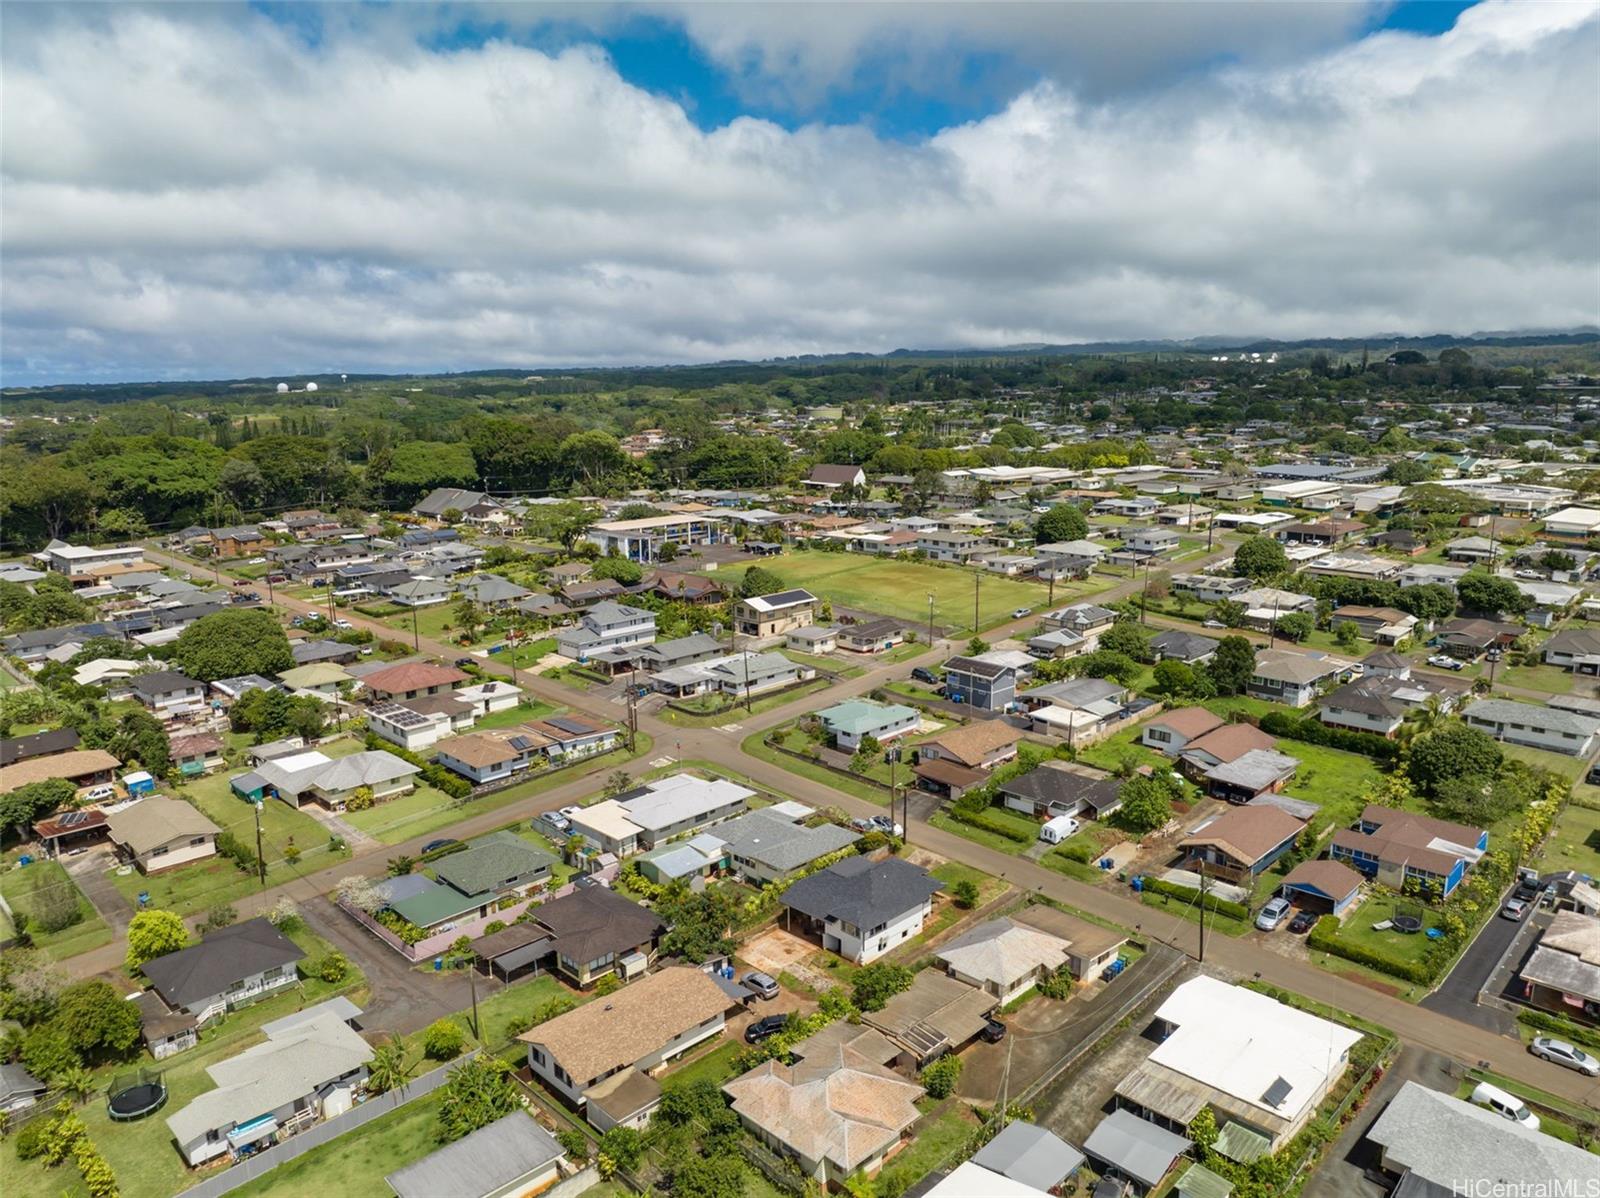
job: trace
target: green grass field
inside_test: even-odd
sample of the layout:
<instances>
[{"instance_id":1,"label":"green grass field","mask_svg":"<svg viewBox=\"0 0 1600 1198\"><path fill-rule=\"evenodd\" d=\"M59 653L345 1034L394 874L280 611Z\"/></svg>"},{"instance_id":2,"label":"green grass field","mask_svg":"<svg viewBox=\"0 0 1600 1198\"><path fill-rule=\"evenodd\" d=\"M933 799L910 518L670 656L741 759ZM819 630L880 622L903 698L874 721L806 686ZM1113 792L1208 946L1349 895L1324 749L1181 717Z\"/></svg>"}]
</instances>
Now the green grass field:
<instances>
[{"instance_id":1,"label":"green grass field","mask_svg":"<svg viewBox=\"0 0 1600 1198\"><path fill-rule=\"evenodd\" d=\"M75 898L79 915L78 921L59 931L46 933L35 928L30 930L34 944L45 951L54 959L61 960L103 945L112 939L111 929L99 916L60 864L54 861L35 861L28 866L12 869L0 876L0 893L14 910L30 913L30 896L36 887L68 887Z\"/></svg>"},{"instance_id":2,"label":"green grass field","mask_svg":"<svg viewBox=\"0 0 1600 1198\"><path fill-rule=\"evenodd\" d=\"M803 587L841 607L878 613L925 626L928 619L928 595L934 595L934 621L952 635L973 631L974 579L981 577L978 593L980 630L1008 621L1014 608L1040 608L1050 594L1045 584L1020 581L961 568L881 559L858 554L806 552L787 553L760 563L792 587ZM1105 589L1107 584L1092 581L1055 586L1056 603L1071 602L1074 598Z\"/></svg>"},{"instance_id":3,"label":"green grass field","mask_svg":"<svg viewBox=\"0 0 1600 1198\"><path fill-rule=\"evenodd\" d=\"M1600 877L1600 811L1569 805L1556 823L1539 862L1540 872L1556 872L1570 869Z\"/></svg>"}]
</instances>

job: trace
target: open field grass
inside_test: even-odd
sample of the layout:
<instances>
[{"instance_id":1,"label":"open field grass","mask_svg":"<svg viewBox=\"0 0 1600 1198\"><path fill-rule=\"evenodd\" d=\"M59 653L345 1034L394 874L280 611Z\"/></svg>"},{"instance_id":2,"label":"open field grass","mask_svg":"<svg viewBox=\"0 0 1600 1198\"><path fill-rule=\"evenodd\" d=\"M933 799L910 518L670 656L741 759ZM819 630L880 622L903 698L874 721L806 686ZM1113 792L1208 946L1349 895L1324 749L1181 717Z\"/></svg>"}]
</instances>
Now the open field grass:
<instances>
[{"instance_id":1,"label":"open field grass","mask_svg":"<svg viewBox=\"0 0 1600 1198\"><path fill-rule=\"evenodd\" d=\"M765 733L754 733L745 739L741 747L745 753L798 775L867 801L886 807L888 800L887 792L879 788L835 772L813 763L796 759L764 744Z\"/></svg>"},{"instance_id":2,"label":"open field grass","mask_svg":"<svg viewBox=\"0 0 1600 1198\"><path fill-rule=\"evenodd\" d=\"M1572 870L1600 877L1600 811L1569 805L1555 824L1539 862L1539 870L1544 873Z\"/></svg>"},{"instance_id":3,"label":"open field grass","mask_svg":"<svg viewBox=\"0 0 1600 1198\"><path fill-rule=\"evenodd\" d=\"M928 621L928 595L934 596L934 620L951 635L973 631L974 579L981 576L963 568L882 559L859 554L809 552L784 554L761 563L791 587L804 587L842 607L901 618L916 626ZM1022 607L1039 607L1049 594L1045 585L985 574L978 586L978 625L980 630L1008 621L1012 610ZM1056 600L1063 603L1106 587L1089 582L1057 585Z\"/></svg>"},{"instance_id":4,"label":"open field grass","mask_svg":"<svg viewBox=\"0 0 1600 1198\"><path fill-rule=\"evenodd\" d=\"M720 1084L733 1077L733 1062L744 1047L738 1040L726 1040L719 1043L709 1051L670 1071L663 1080L672 1084L687 1085L704 1079Z\"/></svg>"},{"instance_id":5,"label":"open field grass","mask_svg":"<svg viewBox=\"0 0 1600 1198\"><path fill-rule=\"evenodd\" d=\"M880 1192L897 1193L919 1180L932 1170L950 1160L977 1128L976 1119L963 1103L952 1101L939 1116L919 1122L915 1127L912 1142L888 1162L879 1175Z\"/></svg>"},{"instance_id":6,"label":"open field grass","mask_svg":"<svg viewBox=\"0 0 1600 1198\"><path fill-rule=\"evenodd\" d=\"M822 671L827 671L842 679L858 677L865 672L864 667L852 658L847 658L842 655L815 655L789 649L782 649L781 654L798 664Z\"/></svg>"},{"instance_id":7,"label":"open field grass","mask_svg":"<svg viewBox=\"0 0 1600 1198\"><path fill-rule=\"evenodd\" d=\"M99 916L60 864L54 861L35 861L28 866L11 869L0 876L0 893L14 910L31 914L30 897L36 888L68 888L76 902L79 920L57 932L44 932L36 928L29 929L34 943L58 961L100 946L112 940L112 930Z\"/></svg>"},{"instance_id":8,"label":"open field grass","mask_svg":"<svg viewBox=\"0 0 1600 1198\"><path fill-rule=\"evenodd\" d=\"M656 716L667 723L682 727L705 727L736 723L810 695L827 690L833 685L832 681L820 677L809 682L769 695L752 697L748 710L742 698L732 708L725 706L729 696L721 695L698 696L680 702L686 707L700 709L693 712L681 711L670 705L660 708Z\"/></svg>"},{"instance_id":9,"label":"open field grass","mask_svg":"<svg viewBox=\"0 0 1600 1198\"><path fill-rule=\"evenodd\" d=\"M553 704L534 699L528 699L513 707L479 719L473 727L474 731L501 729L514 727L532 720L542 719L556 712L558 708Z\"/></svg>"}]
</instances>

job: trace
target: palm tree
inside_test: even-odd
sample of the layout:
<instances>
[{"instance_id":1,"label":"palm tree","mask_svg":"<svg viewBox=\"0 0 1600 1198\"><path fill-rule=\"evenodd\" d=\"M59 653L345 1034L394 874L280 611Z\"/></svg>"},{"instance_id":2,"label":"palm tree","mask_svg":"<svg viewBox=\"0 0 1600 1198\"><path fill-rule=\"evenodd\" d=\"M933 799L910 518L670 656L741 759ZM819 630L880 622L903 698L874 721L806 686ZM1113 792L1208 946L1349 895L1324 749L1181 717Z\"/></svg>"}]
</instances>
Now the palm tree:
<instances>
[{"instance_id":1,"label":"palm tree","mask_svg":"<svg viewBox=\"0 0 1600 1198\"><path fill-rule=\"evenodd\" d=\"M1417 738L1437 730L1448 718L1441 695L1434 694L1429 696L1425 703L1409 710L1396 733L1402 756L1408 753Z\"/></svg>"},{"instance_id":2,"label":"palm tree","mask_svg":"<svg viewBox=\"0 0 1600 1198\"><path fill-rule=\"evenodd\" d=\"M56 1090L77 1103L83 1102L95 1087L93 1076L87 1068L81 1065L76 1065L59 1070L51 1079Z\"/></svg>"},{"instance_id":3,"label":"palm tree","mask_svg":"<svg viewBox=\"0 0 1600 1198\"><path fill-rule=\"evenodd\" d=\"M384 1093L404 1085L414 1066L406 1063L403 1045L394 1041L390 1041L376 1047L369 1063L369 1088L376 1093Z\"/></svg>"}]
</instances>

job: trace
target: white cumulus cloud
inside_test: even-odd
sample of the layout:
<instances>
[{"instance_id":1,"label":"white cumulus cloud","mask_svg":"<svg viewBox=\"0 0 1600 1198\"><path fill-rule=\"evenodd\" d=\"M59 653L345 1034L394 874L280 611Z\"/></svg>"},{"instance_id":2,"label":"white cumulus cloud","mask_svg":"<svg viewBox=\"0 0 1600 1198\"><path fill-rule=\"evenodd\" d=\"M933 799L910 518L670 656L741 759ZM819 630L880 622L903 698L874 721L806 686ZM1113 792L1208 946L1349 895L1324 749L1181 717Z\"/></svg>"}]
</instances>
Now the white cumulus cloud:
<instances>
[{"instance_id":1,"label":"white cumulus cloud","mask_svg":"<svg viewBox=\"0 0 1600 1198\"><path fill-rule=\"evenodd\" d=\"M58 9L7 22L0 121L0 330L9 381L345 370L639 363L838 351L1211 334L1294 336L1574 326L1600 315L1600 18L1594 4L1487 3L1438 38L1386 33L1307 53L1259 56L1112 97L1066 73L1031 85L993 115L912 144L883 141L861 126L782 127L747 117L706 132L674 102L628 84L595 47L550 54L509 42L442 50L344 25L310 41L246 9ZM891 5L910 25L926 9Z\"/></svg>"}]
</instances>

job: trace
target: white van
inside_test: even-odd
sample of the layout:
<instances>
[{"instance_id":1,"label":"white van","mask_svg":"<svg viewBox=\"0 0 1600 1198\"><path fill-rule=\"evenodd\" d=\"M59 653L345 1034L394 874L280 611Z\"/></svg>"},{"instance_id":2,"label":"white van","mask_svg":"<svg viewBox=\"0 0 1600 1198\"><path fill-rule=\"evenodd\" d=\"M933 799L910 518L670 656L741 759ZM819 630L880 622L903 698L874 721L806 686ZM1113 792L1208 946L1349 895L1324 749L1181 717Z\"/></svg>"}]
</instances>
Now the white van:
<instances>
[{"instance_id":1,"label":"white van","mask_svg":"<svg viewBox=\"0 0 1600 1198\"><path fill-rule=\"evenodd\" d=\"M1041 825L1038 838L1050 844L1060 844L1076 834L1080 826L1079 821L1069 815L1059 815Z\"/></svg>"},{"instance_id":2,"label":"white van","mask_svg":"<svg viewBox=\"0 0 1600 1198\"><path fill-rule=\"evenodd\" d=\"M1471 1102L1489 1109L1502 1117L1516 1122L1532 1131L1539 1131L1540 1123L1539 1117L1532 1113L1521 1099L1489 1083L1479 1083L1471 1094Z\"/></svg>"}]
</instances>

